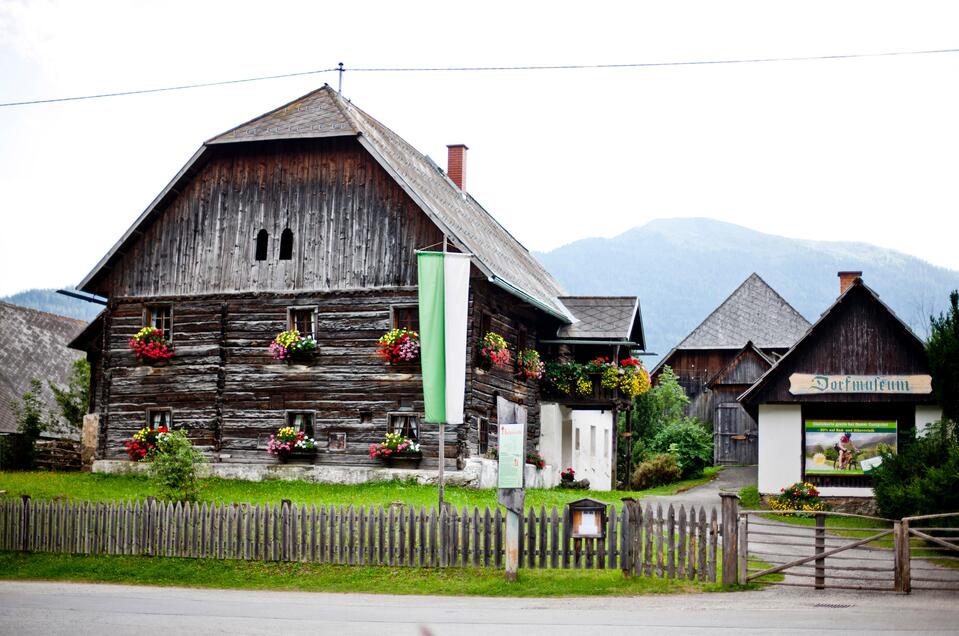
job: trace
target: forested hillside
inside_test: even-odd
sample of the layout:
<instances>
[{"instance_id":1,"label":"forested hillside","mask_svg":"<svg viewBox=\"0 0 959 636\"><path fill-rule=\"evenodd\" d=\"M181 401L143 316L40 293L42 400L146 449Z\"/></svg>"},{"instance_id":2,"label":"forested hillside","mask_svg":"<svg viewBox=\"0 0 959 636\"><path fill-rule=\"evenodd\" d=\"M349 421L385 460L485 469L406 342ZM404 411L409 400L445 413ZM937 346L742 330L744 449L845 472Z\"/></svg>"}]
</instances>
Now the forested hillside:
<instances>
[{"instance_id":1,"label":"forested hillside","mask_svg":"<svg viewBox=\"0 0 959 636\"><path fill-rule=\"evenodd\" d=\"M863 243L797 240L757 232L743 227L708 219L660 219L610 239L594 238L580 240L549 252L535 254L571 294L634 294L640 296L649 350L662 355L688 334L750 274L755 271L812 323L838 295L838 270L863 270L863 279L921 338L926 336L930 313L944 311L950 290L959 288L959 272L936 267L921 259Z\"/></svg>"}]
</instances>

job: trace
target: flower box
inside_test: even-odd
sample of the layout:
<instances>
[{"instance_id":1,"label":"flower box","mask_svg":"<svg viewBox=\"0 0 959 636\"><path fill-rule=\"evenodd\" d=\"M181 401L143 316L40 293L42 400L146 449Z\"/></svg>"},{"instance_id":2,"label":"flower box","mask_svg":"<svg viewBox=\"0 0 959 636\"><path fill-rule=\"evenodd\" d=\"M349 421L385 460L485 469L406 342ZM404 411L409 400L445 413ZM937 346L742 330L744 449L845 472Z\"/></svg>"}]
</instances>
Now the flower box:
<instances>
[{"instance_id":1,"label":"flower box","mask_svg":"<svg viewBox=\"0 0 959 636\"><path fill-rule=\"evenodd\" d=\"M418 362L420 355L420 346L419 337L417 332L406 328L392 329L379 338L377 354L389 365L413 365Z\"/></svg>"},{"instance_id":2,"label":"flower box","mask_svg":"<svg viewBox=\"0 0 959 636\"><path fill-rule=\"evenodd\" d=\"M315 339L311 336L301 336L298 330L294 329L279 333L271 343L269 349L273 359L290 363L301 363L313 360L317 347Z\"/></svg>"},{"instance_id":3,"label":"flower box","mask_svg":"<svg viewBox=\"0 0 959 636\"><path fill-rule=\"evenodd\" d=\"M163 363L173 356L174 352L173 345L165 338L163 330L150 326L146 326L139 330L135 336L128 341L128 347L140 361L151 363Z\"/></svg>"}]
</instances>

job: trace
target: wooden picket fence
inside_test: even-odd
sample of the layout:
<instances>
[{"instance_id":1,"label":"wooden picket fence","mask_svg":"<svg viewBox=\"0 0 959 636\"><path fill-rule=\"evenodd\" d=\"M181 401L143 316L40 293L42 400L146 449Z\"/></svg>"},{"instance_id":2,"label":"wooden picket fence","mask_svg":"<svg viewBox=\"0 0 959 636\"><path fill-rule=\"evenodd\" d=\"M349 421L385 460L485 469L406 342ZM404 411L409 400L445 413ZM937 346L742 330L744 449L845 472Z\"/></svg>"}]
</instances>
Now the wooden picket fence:
<instances>
[{"instance_id":1,"label":"wooden picket fence","mask_svg":"<svg viewBox=\"0 0 959 636\"><path fill-rule=\"evenodd\" d=\"M309 562L349 565L379 565L429 567L504 567L505 518L500 509L430 509L407 506L372 507L296 505L286 502L274 505L226 504L173 504L154 501L108 502L34 501L26 497L19 499L0 499L0 550L76 554L123 555ZM529 508L524 520L520 564L528 568L620 569L629 575L716 581L718 523L715 509L708 519L705 510L645 507L630 502L619 511L610 505L605 539L573 538L568 510Z\"/></svg>"}]
</instances>

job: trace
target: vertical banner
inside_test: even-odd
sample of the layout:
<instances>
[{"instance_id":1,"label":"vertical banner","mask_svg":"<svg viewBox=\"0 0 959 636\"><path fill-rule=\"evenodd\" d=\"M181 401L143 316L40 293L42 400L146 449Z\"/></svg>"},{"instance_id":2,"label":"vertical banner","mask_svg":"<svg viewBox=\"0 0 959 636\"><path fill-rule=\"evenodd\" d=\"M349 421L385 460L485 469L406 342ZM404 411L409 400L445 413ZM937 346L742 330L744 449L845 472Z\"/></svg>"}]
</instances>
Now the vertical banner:
<instances>
[{"instance_id":1,"label":"vertical banner","mask_svg":"<svg viewBox=\"0 0 959 636\"><path fill-rule=\"evenodd\" d=\"M433 252L418 252L418 287L421 357L426 422L459 424L463 423L463 405L465 389L466 346L470 260L470 254Z\"/></svg>"}]
</instances>

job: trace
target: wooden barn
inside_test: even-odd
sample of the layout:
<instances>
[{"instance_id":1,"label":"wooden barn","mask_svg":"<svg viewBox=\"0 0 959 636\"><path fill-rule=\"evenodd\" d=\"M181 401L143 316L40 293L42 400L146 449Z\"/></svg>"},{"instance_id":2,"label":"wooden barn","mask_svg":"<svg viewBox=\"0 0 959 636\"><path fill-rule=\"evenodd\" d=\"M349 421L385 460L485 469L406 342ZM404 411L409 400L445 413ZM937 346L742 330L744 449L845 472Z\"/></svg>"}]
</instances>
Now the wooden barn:
<instances>
[{"instance_id":1,"label":"wooden barn","mask_svg":"<svg viewBox=\"0 0 959 636\"><path fill-rule=\"evenodd\" d=\"M147 423L185 428L217 465L272 462L264 449L269 434L287 423L314 436L319 448L311 464L337 467L377 466L367 449L390 431L403 431L423 445L423 468L436 468L438 440L435 428L422 426L422 388L418 364L388 364L377 356L377 339L393 327L418 327L416 250L431 247L472 254L468 361L476 360L475 342L490 330L500 334L517 350L558 339L573 344L584 337L565 333L580 320L570 308L576 306L547 271L465 189L466 145L449 146L449 173L331 88L325 87L206 141L78 287L109 299L106 309L72 344L87 353L95 371L90 410L99 418L98 458L105 460L125 459L124 442ZM487 370L468 364L464 425L446 428L447 469L454 470L492 445L499 415L528 418L528 442L533 448L539 435L538 383L518 379L513 370ZM145 365L128 350L128 342L144 325L161 327L175 349L172 359ZM292 364L272 359L268 346L281 330L294 328L315 338L318 347L312 358ZM638 299L632 298L629 325L640 324ZM621 339L597 344L608 355L615 355Z\"/></svg>"},{"instance_id":2,"label":"wooden barn","mask_svg":"<svg viewBox=\"0 0 959 636\"><path fill-rule=\"evenodd\" d=\"M756 423L739 405L736 398L756 380L807 331L810 323L757 274L753 273L701 323L657 364L652 373L654 383L666 365L673 369L690 399L687 413L713 425L714 435L714 459L716 463L755 464L758 459Z\"/></svg>"},{"instance_id":3,"label":"wooden barn","mask_svg":"<svg viewBox=\"0 0 959 636\"><path fill-rule=\"evenodd\" d=\"M738 399L759 423L759 492L778 495L780 489L800 480L814 483L824 496L872 496L870 470L878 464L881 447L896 449L900 442L941 417L941 411L934 401L924 344L861 279L861 272L840 272L840 297L776 364Z\"/></svg>"}]
</instances>

